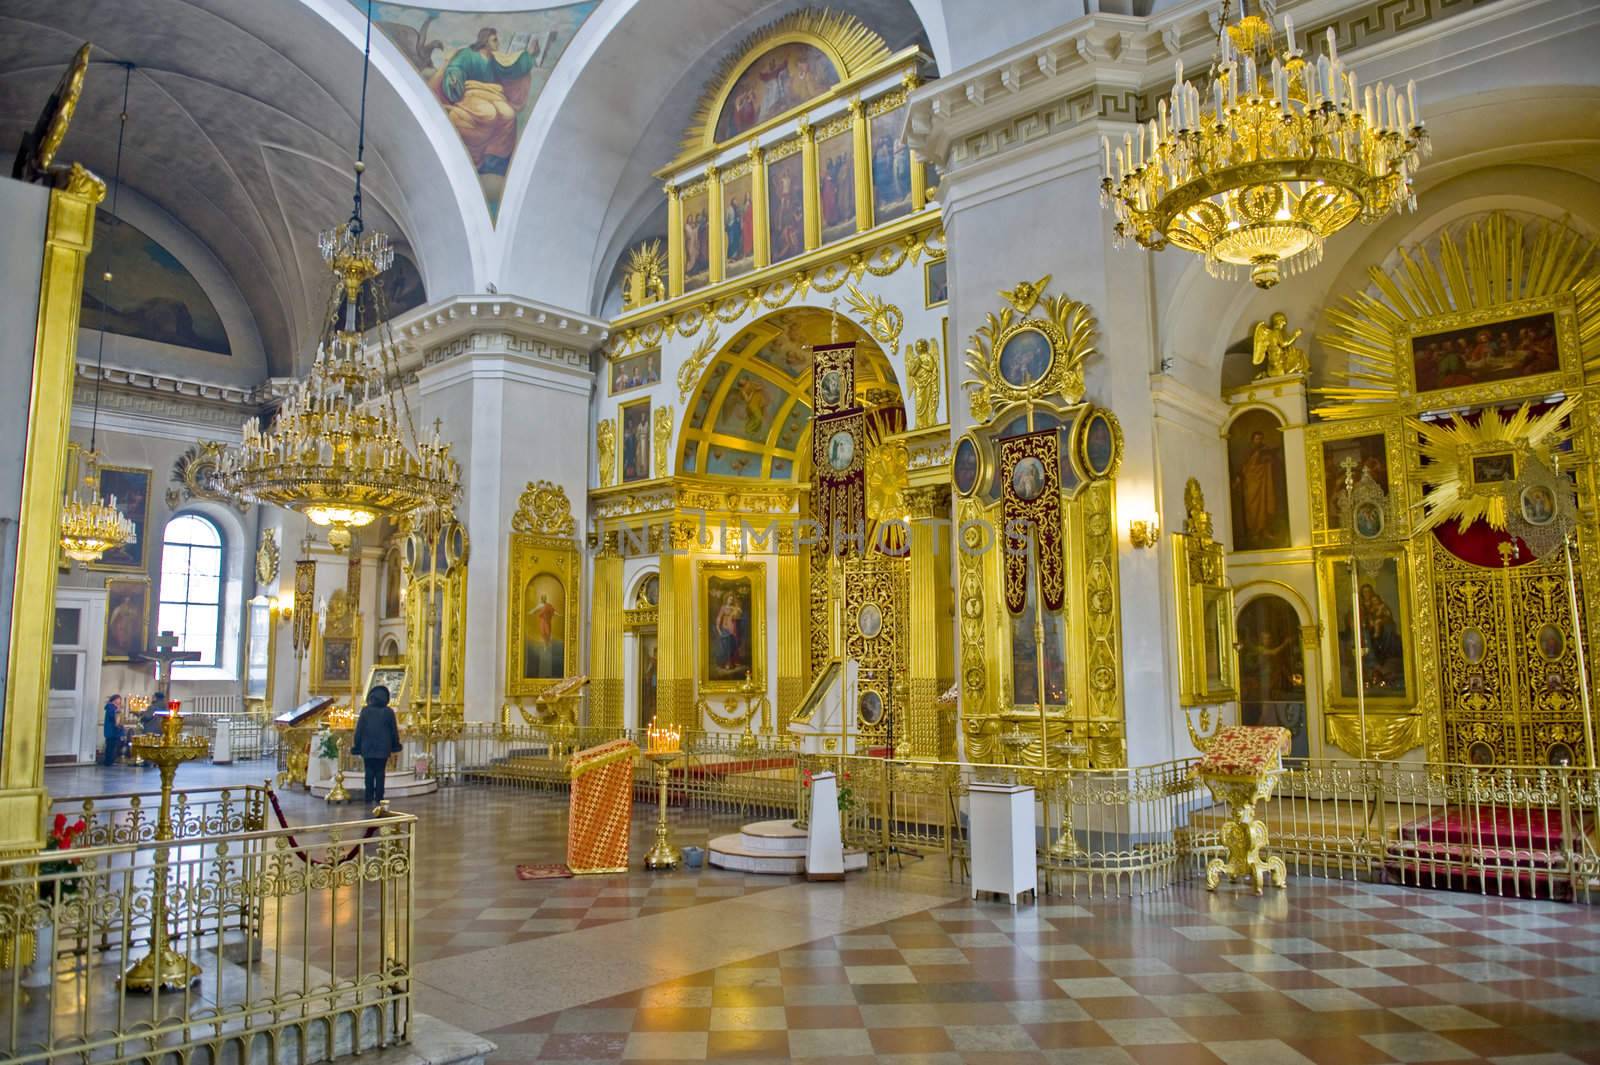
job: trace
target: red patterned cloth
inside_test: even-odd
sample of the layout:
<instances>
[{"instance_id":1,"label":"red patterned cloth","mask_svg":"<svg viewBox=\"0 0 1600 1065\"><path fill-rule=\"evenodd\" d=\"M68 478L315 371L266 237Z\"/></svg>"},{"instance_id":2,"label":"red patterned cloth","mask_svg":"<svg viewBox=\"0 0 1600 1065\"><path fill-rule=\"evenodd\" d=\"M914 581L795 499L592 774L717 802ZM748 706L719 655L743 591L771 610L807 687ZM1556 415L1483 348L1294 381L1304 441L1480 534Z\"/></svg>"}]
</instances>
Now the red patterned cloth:
<instances>
[{"instance_id":1,"label":"red patterned cloth","mask_svg":"<svg viewBox=\"0 0 1600 1065\"><path fill-rule=\"evenodd\" d=\"M1277 726L1235 726L1224 726L1208 746L1197 767L1199 773L1219 776L1254 777L1281 767L1281 755L1290 748L1291 734L1288 729Z\"/></svg>"},{"instance_id":2,"label":"red patterned cloth","mask_svg":"<svg viewBox=\"0 0 1600 1065\"><path fill-rule=\"evenodd\" d=\"M571 782L567 865L574 874L627 871L632 803L634 761L638 748L631 740L620 739L573 754L567 764Z\"/></svg>"}]
</instances>

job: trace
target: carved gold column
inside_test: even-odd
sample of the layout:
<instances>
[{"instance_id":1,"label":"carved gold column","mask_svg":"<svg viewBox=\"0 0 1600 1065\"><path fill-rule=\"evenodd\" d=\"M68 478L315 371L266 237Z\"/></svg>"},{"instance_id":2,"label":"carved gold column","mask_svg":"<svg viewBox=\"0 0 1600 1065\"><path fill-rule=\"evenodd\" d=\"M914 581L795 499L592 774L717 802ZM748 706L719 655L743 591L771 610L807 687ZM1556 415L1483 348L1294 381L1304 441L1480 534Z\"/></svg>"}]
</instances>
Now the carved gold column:
<instances>
[{"instance_id":1,"label":"carved gold column","mask_svg":"<svg viewBox=\"0 0 1600 1065\"><path fill-rule=\"evenodd\" d=\"M864 232L873 226L871 176L871 157L867 115L862 101L858 97L851 100L849 106L852 130L856 211L856 232Z\"/></svg>"},{"instance_id":2,"label":"carved gold column","mask_svg":"<svg viewBox=\"0 0 1600 1065\"><path fill-rule=\"evenodd\" d=\"M602 534L594 561L594 586L590 651L590 724L602 728L620 728L623 723L623 676L622 618L623 604L623 560L617 549L615 531Z\"/></svg>"},{"instance_id":3,"label":"carved gold column","mask_svg":"<svg viewBox=\"0 0 1600 1065\"><path fill-rule=\"evenodd\" d=\"M709 272L708 284L715 285L724 279L726 252L726 231L723 224L722 182L719 168L713 165L706 167L707 183L707 196Z\"/></svg>"},{"instance_id":4,"label":"carved gold column","mask_svg":"<svg viewBox=\"0 0 1600 1065\"><path fill-rule=\"evenodd\" d=\"M814 128L807 119L802 118L798 125L802 157L803 209L803 219L805 234L805 250L810 251L821 245L821 230L817 149Z\"/></svg>"},{"instance_id":5,"label":"carved gold column","mask_svg":"<svg viewBox=\"0 0 1600 1065\"><path fill-rule=\"evenodd\" d=\"M694 638L697 631L693 618L694 594L691 551L695 534L695 525L675 522L661 547L658 637L658 714L661 724L675 724L684 729L697 727L694 717Z\"/></svg>"},{"instance_id":6,"label":"carved gold column","mask_svg":"<svg viewBox=\"0 0 1600 1065\"><path fill-rule=\"evenodd\" d=\"M105 184L75 163L65 186L50 192L42 265L28 417L26 427L8 427L24 433L25 446L9 643L9 675L4 707L3 752L0 756L0 854L35 851L42 847L47 797L42 784L54 613L60 521L73 389L73 375L85 262L92 241L95 207L105 196Z\"/></svg>"},{"instance_id":7,"label":"carved gold column","mask_svg":"<svg viewBox=\"0 0 1600 1065\"><path fill-rule=\"evenodd\" d=\"M677 187L669 183L665 187L668 209L667 232L668 254L668 278L669 298L676 298L684 293L684 257L682 215L682 206Z\"/></svg>"},{"instance_id":8,"label":"carved gold column","mask_svg":"<svg viewBox=\"0 0 1600 1065\"><path fill-rule=\"evenodd\" d=\"M755 229L753 246L755 259L753 269L758 270L770 265L768 187L765 164L765 153L759 144L752 143L749 154L751 162L752 206L752 224Z\"/></svg>"},{"instance_id":9,"label":"carved gold column","mask_svg":"<svg viewBox=\"0 0 1600 1065\"><path fill-rule=\"evenodd\" d=\"M798 706L807 686L809 635L809 592L803 565L803 551L797 544L793 526L778 530L777 543L778 608L777 613L778 635L777 733L784 733L791 714Z\"/></svg>"},{"instance_id":10,"label":"carved gold column","mask_svg":"<svg viewBox=\"0 0 1600 1065\"><path fill-rule=\"evenodd\" d=\"M950 518L950 491L945 485L908 490L905 496L911 519L909 593L909 641L907 703L903 709L909 757L921 759L939 759L942 747L936 699L940 693L939 642L950 637L943 630L944 620L938 616L938 581L950 579L939 572L936 545L939 520Z\"/></svg>"},{"instance_id":11,"label":"carved gold column","mask_svg":"<svg viewBox=\"0 0 1600 1065\"><path fill-rule=\"evenodd\" d=\"M912 207L913 211L919 211L925 207L927 202L927 176L924 162L916 151L908 149L910 163ZM909 101L909 94L919 86L920 80L915 70L908 70L901 77Z\"/></svg>"}]
</instances>

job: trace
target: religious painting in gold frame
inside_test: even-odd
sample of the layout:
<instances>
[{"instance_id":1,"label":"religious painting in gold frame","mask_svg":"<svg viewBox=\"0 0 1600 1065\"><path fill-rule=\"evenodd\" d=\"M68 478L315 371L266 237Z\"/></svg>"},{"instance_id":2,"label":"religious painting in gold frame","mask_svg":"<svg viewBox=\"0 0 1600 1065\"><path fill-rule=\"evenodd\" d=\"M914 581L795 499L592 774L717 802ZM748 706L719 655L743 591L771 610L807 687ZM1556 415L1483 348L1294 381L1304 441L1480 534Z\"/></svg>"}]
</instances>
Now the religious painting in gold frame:
<instances>
[{"instance_id":1,"label":"religious painting in gold frame","mask_svg":"<svg viewBox=\"0 0 1600 1065\"><path fill-rule=\"evenodd\" d=\"M361 654L359 614L349 600L345 590L339 589L330 597L323 623L314 627L312 643L311 691L316 694L343 694L352 692Z\"/></svg>"},{"instance_id":2,"label":"religious painting in gold frame","mask_svg":"<svg viewBox=\"0 0 1600 1065\"><path fill-rule=\"evenodd\" d=\"M150 555L150 497L152 469L112 465L100 463L95 467L95 474L101 497L107 500L116 498L116 508L134 525L135 539L106 552L96 561L85 563L90 570L145 572Z\"/></svg>"},{"instance_id":3,"label":"religious painting in gold frame","mask_svg":"<svg viewBox=\"0 0 1600 1065\"><path fill-rule=\"evenodd\" d=\"M1306 440L1307 474L1311 505L1313 544L1318 547L1347 544L1351 536L1344 511L1344 459L1354 460L1355 487L1359 487L1365 474L1371 474L1373 483L1386 498L1389 507L1381 519L1380 539L1401 539L1409 534L1403 503L1406 498L1406 467L1403 444L1403 418L1397 414L1345 422L1328 422L1309 425Z\"/></svg>"},{"instance_id":4,"label":"religious painting in gold frame","mask_svg":"<svg viewBox=\"0 0 1600 1065\"><path fill-rule=\"evenodd\" d=\"M764 563L714 562L699 563L698 668L699 688L703 691L738 691L748 680L759 686L764 684L766 642L765 591L766 576Z\"/></svg>"},{"instance_id":5,"label":"religious painting in gold frame","mask_svg":"<svg viewBox=\"0 0 1600 1065\"><path fill-rule=\"evenodd\" d=\"M103 650L103 662L130 662L147 650L149 635L149 622L151 583L149 577L141 575L107 577L105 583L107 596Z\"/></svg>"},{"instance_id":6,"label":"religious painting in gold frame","mask_svg":"<svg viewBox=\"0 0 1600 1065\"><path fill-rule=\"evenodd\" d=\"M945 255L930 259L924 266L924 288L925 308L929 309L947 305L949 300L948 277L948 264Z\"/></svg>"},{"instance_id":7,"label":"religious painting in gold frame","mask_svg":"<svg viewBox=\"0 0 1600 1065\"><path fill-rule=\"evenodd\" d=\"M386 687L390 694L390 707L397 712L405 711L406 705L409 671L407 664L373 665L369 670L363 695L379 685Z\"/></svg>"},{"instance_id":8,"label":"religious painting in gold frame","mask_svg":"<svg viewBox=\"0 0 1600 1065\"><path fill-rule=\"evenodd\" d=\"M1395 356L1398 383L1428 409L1546 395L1582 385L1578 332L1573 295L1568 292L1406 322Z\"/></svg>"},{"instance_id":9,"label":"religious painting in gold frame","mask_svg":"<svg viewBox=\"0 0 1600 1065\"><path fill-rule=\"evenodd\" d=\"M1173 535L1174 582L1177 608L1179 663L1179 701L1181 706L1207 706L1232 701L1238 698L1238 677L1233 590L1226 578L1222 545L1213 538L1211 521L1196 481L1191 479L1186 496L1188 511L1184 532Z\"/></svg>"},{"instance_id":10,"label":"religious painting in gold frame","mask_svg":"<svg viewBox=\"0 0 1600 1065\"><path fill-rule=\"evenodd\" d=\"M703 287L709 282L711 257L710 240L710 226L715 222L709 215L708 183L702 180L683 192L681 198L681 237L683 253L684 291L690 291Z\"/></svg>"},{"instance_id":11,"label":"religious painting in gold frame","mask_svg":"<svg viewBox=\"0 0 1600 1065\"><path fill-rule=\"evenodd\" d=\"M1361 624L1370 652L1362 657L1362 676L1366 708L1393 711L1410 709L1418 704L1418 683L1414 668L1416 636L1412 618L1412 589L1409 559L1404 545L1361 549L1354 568L1361 598ZM1318 577L1324 646L1325 706L1340 709L1356 709L1359 703L1352 632L1354 607L1351 591L1352 569L1351 556L1343 551L1318 555Z\"/></svg>"},{"instance_id":12,"label":"religious painting in gold frame","mask_svg":"<svg viewBox=\"0 0 1600 1065\"><path fill-rule=\"evenodd\" d=\"M619 406L617 439L619 443L618 466L622 484L651 479L653 446L650 398L645 398Z\"/></svg>"},{"instance_id":13,"label":"religious painting in gold frame","mask_svg":"<svg viewBox=\"0 0 1600 1065\"><path fill-rule=\"evenodd\" d=\"M435 705L459 706L463 695L461 668L465 653L465 566L453 566L438 572L413 574L406 587L407 631L406 661L407 679L420 678L427 687L416 696L419 704L430 694Z\"/></svg>"},{"instance_id":14,"label":"religious painting in gold frame","mask_svg":"<svg viewBox=\"0 0 1600 1065\"><path fill-rule=\"evenodd\" d=\"M546 688L578 673L580 630L580 558L576 543L513 533L510 567L510 592L507 659L508 676L507 693L513 696L537 696Z\"/></svg>"}]
</instances>

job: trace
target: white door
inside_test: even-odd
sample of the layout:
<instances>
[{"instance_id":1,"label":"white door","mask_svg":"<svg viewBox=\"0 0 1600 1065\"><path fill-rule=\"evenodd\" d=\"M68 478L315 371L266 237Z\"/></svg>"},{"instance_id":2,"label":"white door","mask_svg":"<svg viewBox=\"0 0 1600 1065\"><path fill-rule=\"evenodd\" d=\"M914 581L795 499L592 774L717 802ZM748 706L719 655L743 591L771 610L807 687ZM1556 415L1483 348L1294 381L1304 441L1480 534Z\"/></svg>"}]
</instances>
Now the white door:
<instances>
[{"instance_id":1,"label":"white door","mask_svg":"<svg viewBox=\"0 0 1600 1065\"><path fill-rule=\"evenodd\" d=\"M103 641L105 590L58 588L54 616L54 632L51 652L46 759L52 762L92 762L102 737L101 709L98 702Z\"/></svg>"}]
</instances>

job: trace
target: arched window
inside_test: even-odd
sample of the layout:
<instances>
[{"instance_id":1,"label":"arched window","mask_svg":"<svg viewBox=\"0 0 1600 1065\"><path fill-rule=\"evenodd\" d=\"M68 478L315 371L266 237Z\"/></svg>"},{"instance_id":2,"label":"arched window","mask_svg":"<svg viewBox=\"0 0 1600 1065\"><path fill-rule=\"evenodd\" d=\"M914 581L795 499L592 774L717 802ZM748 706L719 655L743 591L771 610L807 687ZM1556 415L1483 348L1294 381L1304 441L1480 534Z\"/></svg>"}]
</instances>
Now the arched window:
<instances>
[{"instance_id":1,"label":"arched window","mask_svg":"<svg viewBox=\"0 0 1600 1065\"><path fill-rule=\"evenodd\" d=\"M172 631L178 638L178 651L199 652L202 658L185 664L192 666L218 667L221 642L221 608L223 592L223 540L218 526L204 517L193 513L177 515L166 525L163 543L159 592L158 631Z\"/></svg>"}]
</instances>

